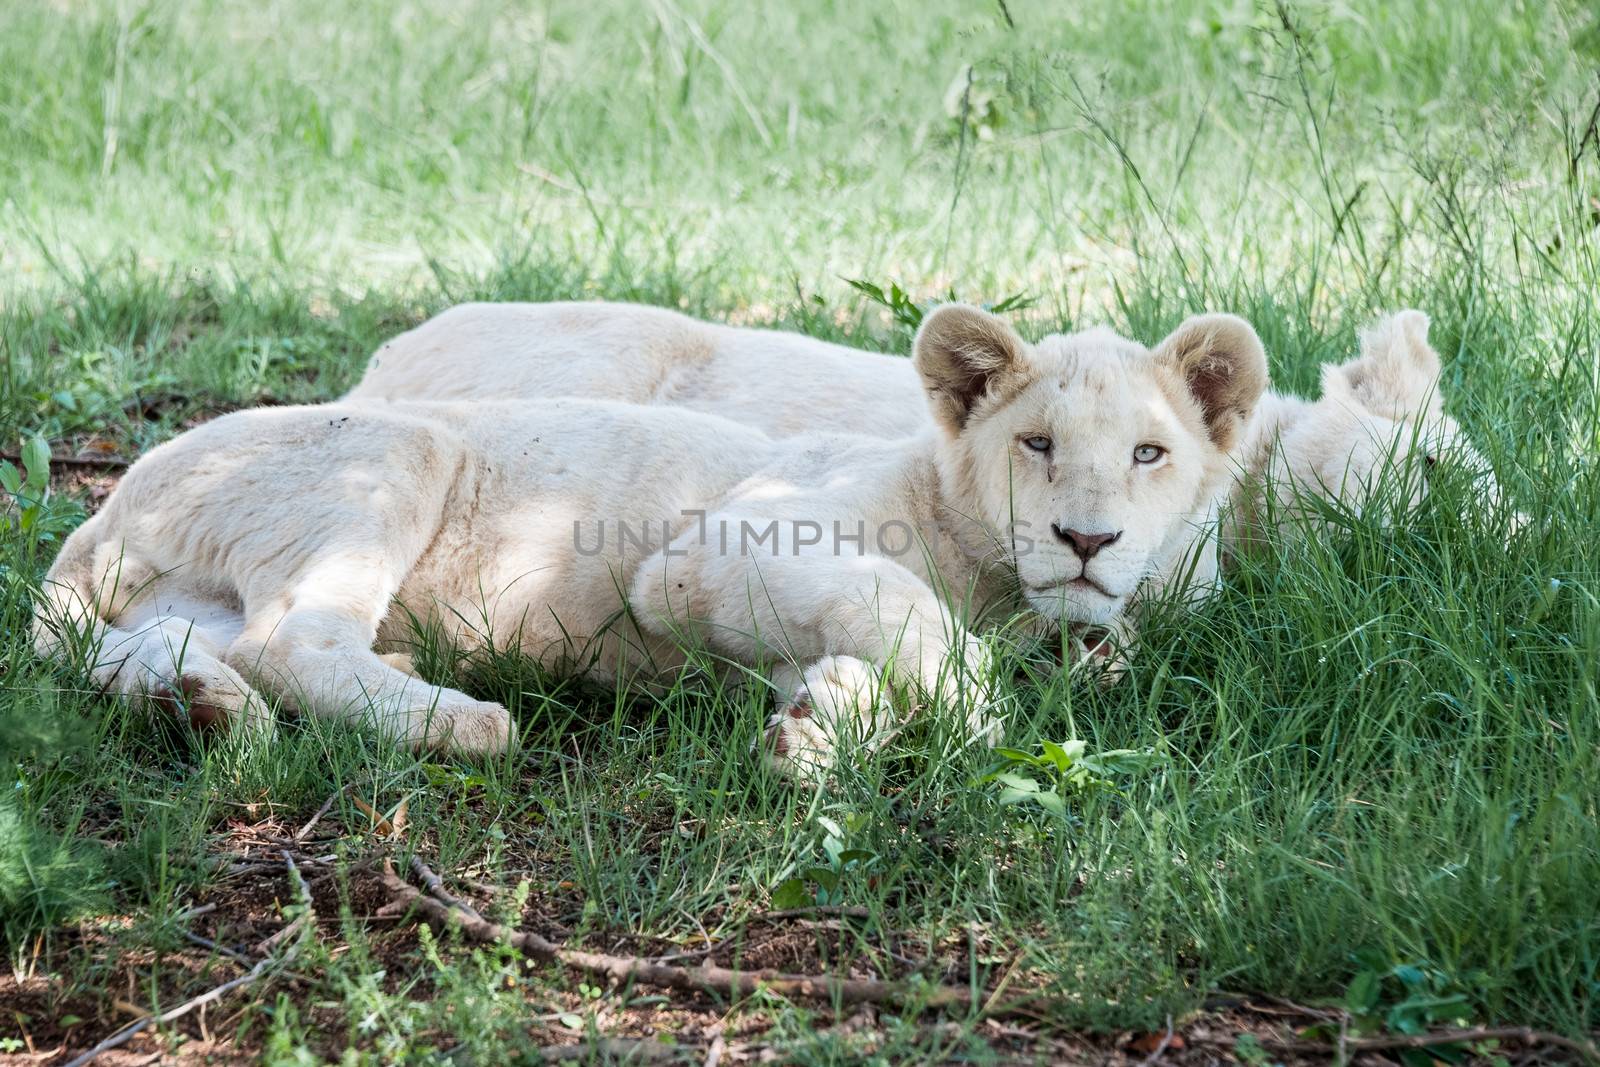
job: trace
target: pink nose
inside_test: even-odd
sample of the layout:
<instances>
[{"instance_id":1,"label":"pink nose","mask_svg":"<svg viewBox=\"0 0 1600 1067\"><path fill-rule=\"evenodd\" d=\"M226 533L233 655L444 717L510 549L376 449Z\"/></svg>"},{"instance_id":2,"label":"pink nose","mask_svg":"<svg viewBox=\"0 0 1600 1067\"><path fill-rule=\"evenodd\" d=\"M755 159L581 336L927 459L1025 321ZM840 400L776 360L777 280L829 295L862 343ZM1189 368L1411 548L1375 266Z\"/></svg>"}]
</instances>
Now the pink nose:
<instances>
[{"instance_id":1,"label":"pink nose","mask_svg":"<svg viewBox=\"0 0 1600 1067\"><path fill-rule=\"evenodd\" d=\"M1058 538L1069 545L1080 560L1086 561L1096 555L1103 547L1115 543L1120 537L1123 531L1095 533L1084 533L1071 528L1063 528L1057 524L1052 524L1052 529Z\"/></svg>"}]
</instances>

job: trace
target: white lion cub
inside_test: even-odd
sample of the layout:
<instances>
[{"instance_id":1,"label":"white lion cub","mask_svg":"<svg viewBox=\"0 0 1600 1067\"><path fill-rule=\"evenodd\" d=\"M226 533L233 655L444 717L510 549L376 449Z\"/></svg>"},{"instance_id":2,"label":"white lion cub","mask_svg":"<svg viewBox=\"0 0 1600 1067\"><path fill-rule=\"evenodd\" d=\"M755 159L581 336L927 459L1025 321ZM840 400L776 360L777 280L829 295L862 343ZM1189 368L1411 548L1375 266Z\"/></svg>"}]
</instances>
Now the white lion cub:
<instances>
[{"instance_id":1,"label":"white lion cub","mask_svg":"<svg viewBox=\"0 0 1600 1067\"><path fill-rule=\"evenodd\" d=\"M494 753L513 737L506 710L393 668L372 651L410 615L438 621L463 642L513 640L531 656L612 682L677 667L686 633L743 665L792 664L768 750L783 767L804 771L828 765L842 736L874 736L886 723L882 686L905 687L963 712L969 733L993 742L999 734L984 646L970 628L987 613L1021 602L1049 619L1118 626L1141 585L1216 568L1211 524L1228 483L1228 455L1265 386L1265 354L1251 326L1229 315L1192 318L1152 351L1102 330L1030 346L997 317L956 304L931 313L916 339L914 361L933 419L921 434L895 442L838 436L776 440L722 418L676 409L573 399L507 404L338 404L241 412L218 419L152 451L132 468L101 511L69 538L52 568L34 632L40 651L63 656L74 637L88 636L99 684L204 718L260 716L263 691L316 715L365 720L409 744Z\"/></svg>"},{"instance_id":2,"label":"white lion cub","mask_svg":"<svg viewBox=\"0 0 1600 1067\"><path fill-rule=\"evenodd\" d=\"M1499 502L1499 488L1485 459L1470 445L1456 422L1445 413L1439 388L1440 358L1428 341L1429 319L1423 312L1406 310L1380 319L1360 333L1360 355L1344 363L1322 366L1320 397L1314 401L1268 392L1242 433L1236 456L1241 475L1231 496L1232 516L1223 533L1227 551L1246 551L1263 537L1266 511L1285 518L1302 511L1308 499L1333 499L1359 514L1382 479L1389 476L1412 505L1426 496L1433 467L1444 457L1466 468L1479 480L1478 504L1491 511ZM1511 517L1513 529L1522 523L1521 515Z\"/></svg>"}]
</instances>

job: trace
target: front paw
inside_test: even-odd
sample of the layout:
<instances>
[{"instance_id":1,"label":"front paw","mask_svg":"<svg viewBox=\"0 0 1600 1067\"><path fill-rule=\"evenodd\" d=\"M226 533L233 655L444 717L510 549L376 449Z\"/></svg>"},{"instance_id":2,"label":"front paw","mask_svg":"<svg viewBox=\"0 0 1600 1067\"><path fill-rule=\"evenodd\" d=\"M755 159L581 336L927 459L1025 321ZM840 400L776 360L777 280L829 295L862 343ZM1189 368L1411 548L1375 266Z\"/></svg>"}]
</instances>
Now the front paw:
<instances>
[{"instance_id":1,"label":"front paw","mask_svg":"<svg viewBox=\"0 0 1600 1067\"><path fill-rule=\"evenodd\" d=\"M420 750L447 750L466 757L494 756L504 753L512 746L515 735L514 723L508 711L497 703L467 700L442 702L422 719L420 731L413 730L409 739L414 747Z\"/></svg>"},{"instance_id":2,"label":"front paw","mask_svg":"<svg viewBox=\"0 0 1600 1067\"><path fill-rule=\"evenodd\" d=\"M973 742L986 748L995 748L1003 739L1004 719L989 707L969 712L966 718L966 724L969 736Z\"/></svg>"},{"instance_id":3,"label":"front paw","mask_svg":"<svg viewBox=\"0 0 1600 1067\"><path fill-rule=\"evenodd\" d=\"M266 701L231 669L216 661L190 663L169 680L160 678L144 692L144 697L168 717L187 720L194 729L205 731L235 730L269 737L275 724Z\"/></svg>"},{"instance_id":4,"label":"front paw","mask_svg":"<svg viewBox=\"0 0 1600 1067\"><path fill-rule=\"evenodd\" d=\"M821 779L834 762L835 750L831 737L817 726L814 717L814 709L808 695L797 695L794 699L785 703L769 718L762 742L765 761L770 769L782 776L804 782L814 782Z\"/></svg>"},{"instance_id":5,"label":"front paw","mask_svg":"<svg viewBox=\"0 0 1600 1067\"><path fill-rule=\"evenodd\" d=\"M826 656L804 671L799 689L781 703L766 727L764 748L769 765L781 774L810 782L821 778L836 762L840 746L854 744L873 749L893 734L893 710L881 672L864 661L848 656Z\"/></svg>"},{"instance_id":6,"label":"front paw","mask_svg":"<svg viewBox=\"0 0 1600 1067\"><path fill-rule=\"evenodd\" d=\"M1112 687L1126 675L1129 661L1129 650L1126 641L1127 633L1125 628L1096 626L1091 624L1071 624L1066 631L1068 670L1075 671L1093 671L1096 684L1103 689Z\"/></svg>"}]
</instances>

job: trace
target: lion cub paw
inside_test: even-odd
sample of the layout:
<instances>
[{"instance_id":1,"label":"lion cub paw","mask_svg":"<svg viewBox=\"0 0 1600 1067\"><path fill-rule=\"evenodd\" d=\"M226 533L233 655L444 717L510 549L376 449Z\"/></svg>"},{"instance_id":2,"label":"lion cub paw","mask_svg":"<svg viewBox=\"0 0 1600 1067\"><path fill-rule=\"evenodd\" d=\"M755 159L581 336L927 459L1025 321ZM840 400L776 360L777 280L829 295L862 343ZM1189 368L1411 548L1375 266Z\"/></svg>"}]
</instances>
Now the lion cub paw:
<instances>
[{"instance_id":1,"label":"lion cub paw","mask_svg":"<svg viewBox=\"0 0 1600 1067\"><path fill-rule=\"evenodd\" d=\"M235 672L219 662L192 662L172 679L160 679L145 691L146 699L171 719L186 720L195 729L208 732L230 730L256 734L270 734L275 721L265 701Z\"/></svg>"},{"instance_id":2,"label":"lion cub paw","mask_svg":"<svg viewBox=\"0 0 1600 1067\"><path fill-rule=\"evenodd\" d=\"M1068 628L1068 654L1071 658L1069 671L1094 671L1096 684L1103 689L1112 687L1126 676L1129 664L1126 632L1119 629L1082 624L1076 624Z\"/></svg>"},{"instance_id":3,"label":"lion cub paw","mask_svg":"<svg viewBox=\"0 0 1600 1067\"><path fill-rule=\"evenodd\" d=\"M441 703L426 719L425 732L410 738L414 747L424 750L446 750L465 756L488 756L502 754L511 747L515 734L514 723L508 711L498 703L477 701L460 701L447 704Z\"/></svg>"},{"instance_id":4,"label":"lion cub paw","mask_svg":"<svg viewBox=\"0 0 1600 1067\"><path fill-rule=\"evenodd\" d=\"M765 734L765 752L770 766L780 773L803 780L816 780L834 765L841 744L860 744L873 748L892 733L893 710L881 672L869 663L850 656L827 656L804 671L801 685L770 719Z\"/></svg>"}]
</instances>

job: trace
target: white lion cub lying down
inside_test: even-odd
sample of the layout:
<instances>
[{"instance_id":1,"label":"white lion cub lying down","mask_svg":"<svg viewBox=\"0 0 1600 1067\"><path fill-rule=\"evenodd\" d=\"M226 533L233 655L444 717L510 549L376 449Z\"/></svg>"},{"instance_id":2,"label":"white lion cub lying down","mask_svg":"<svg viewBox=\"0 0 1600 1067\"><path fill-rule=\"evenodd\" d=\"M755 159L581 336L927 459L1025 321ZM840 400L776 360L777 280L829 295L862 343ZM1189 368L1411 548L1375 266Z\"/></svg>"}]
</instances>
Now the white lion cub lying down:
<instances>
[{"instance_id":1,"label":"white lion cub lying down","mask_svg":"<svg viewBox=\"0 0 1600 1067\"><path fill-rule=\"evenodd\" d=\"M1210 526L1228 482L1228 452L1263 392L1266 359L1253 329L1230 315L1192 318L1152 351L1102 330L1028 346L1001 320L958 304L930 314L916 340L914 361L933 419L920 434L894 442L856 437L775 439L704 413L594 401L311 406L245 411L220 418L152 451L131 469L102 509L68 539L52 568L34 628L38 649L59 656L85 634L97 649L92 672L100 685L205 719L260 717L266 692L315 715L366 720L410 744L494 753L513 737L507 711L392 668L372 650L411 613L441 622L461 641L513 638L529 655L609 681L675 666L686 630L741 664L792 663L787 695L769 730L773 757L792 769L826 765L841 735L873 736L886 718L880 681L962 708L969 733L993 742L999 732L983 645L967 628L982 615L1020 602L1047 618L1115 626L1143 581L1170 581L1198 560L1202 580L1216 569Z\"/></svg>"},{"instance_id":2,"label":"white lion cub lying down","mask_svg":"<svg viewBox=\"0 0 1600 1067\"><path fill-rule=\"evenodd\" d=\"M704 323L676 312L638 305L599 303L500 304L457 305L380 347L348 400L547 398L568 395L680 406L732 418L779 437L826 430L893 438L919 433L929 419L920 384L908 360L850 349L791 333ZM1313 402L1269 391L1240 435L1234 451L1236 480L1230 490L1235 520L1222 531L1224 548L1234 550L1256 535L1268 483L1284 505L1297 492L1337 498L1358 510L1386 464L1393 463L1417 496L1427 488L1412 462L1449 455L1487 474L1487 465L1469 448L1454 421L1444 413L1437 385L1441 362L1428 343L1428 318L1411 309L1381 319L1364 332L1358 358L1322 369L1323 395Z\"/></svg>"}]
</instances>

